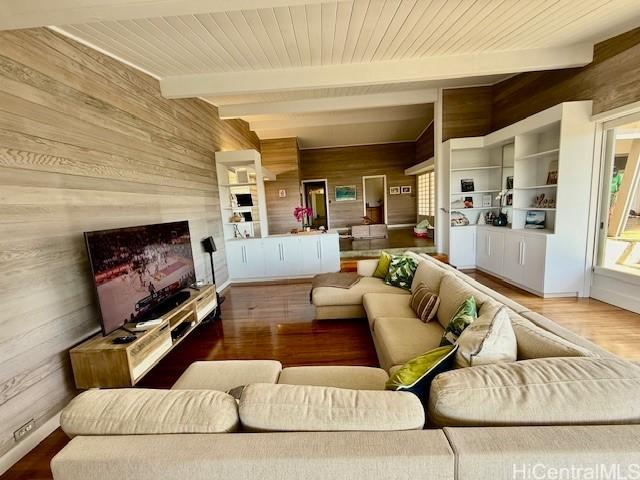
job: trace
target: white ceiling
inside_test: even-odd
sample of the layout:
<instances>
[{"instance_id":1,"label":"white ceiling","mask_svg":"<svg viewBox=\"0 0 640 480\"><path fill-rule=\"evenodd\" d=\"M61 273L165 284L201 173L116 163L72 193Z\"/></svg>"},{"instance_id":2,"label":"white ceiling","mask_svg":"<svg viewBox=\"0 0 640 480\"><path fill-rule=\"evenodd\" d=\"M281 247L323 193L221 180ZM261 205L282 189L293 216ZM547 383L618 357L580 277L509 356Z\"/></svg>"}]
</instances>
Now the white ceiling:
<instances>
[{"instance_id":1,"label":"white ceiling","mask_svg":"<svg viewBox=\"0 0 640 480\"><path fill-rule=\"evenodd\" d=\"M639 0L215 0L22 0L18 2L2 0L1 29L55 24L55 29L97 48L159 78L164 96L171 98L200 96L219 106L224 117L240 117L260 126L259 134L272 136L277 132L300 136L303 144L325 146L327 142L360 143L409 139L417 131L411 106L433 102L433 88L493 83L518 72L578 66L591 62L593 43L640 25ZM328 119L347 119L325 113L334 110L390 109L397 105L392 118L410 117L405 120L354 124L347 129L344 123L326 124ZM306 126L294 126L296 115L307 112ZM374 113L383 118L385 111L379 110Z\"/></svg>"}]
</instances>

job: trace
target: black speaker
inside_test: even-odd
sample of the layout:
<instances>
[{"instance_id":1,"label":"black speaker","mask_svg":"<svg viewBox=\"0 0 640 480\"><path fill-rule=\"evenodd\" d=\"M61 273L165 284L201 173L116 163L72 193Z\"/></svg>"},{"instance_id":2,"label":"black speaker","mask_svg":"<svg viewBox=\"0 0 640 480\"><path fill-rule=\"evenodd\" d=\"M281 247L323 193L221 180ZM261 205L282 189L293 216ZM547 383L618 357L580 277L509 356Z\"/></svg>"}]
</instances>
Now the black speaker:
<instances>
[{"instance_id":1,"label":"black speaker","mask_svg":"<svg viewBox=\"0 0 640 480\"><path fill-rule=\"evenodd\" d=\"M209 236L201 241L201 243L206 253L213 253L217 251L217 250L213 237Z\"/></svg>"}]
</instances>

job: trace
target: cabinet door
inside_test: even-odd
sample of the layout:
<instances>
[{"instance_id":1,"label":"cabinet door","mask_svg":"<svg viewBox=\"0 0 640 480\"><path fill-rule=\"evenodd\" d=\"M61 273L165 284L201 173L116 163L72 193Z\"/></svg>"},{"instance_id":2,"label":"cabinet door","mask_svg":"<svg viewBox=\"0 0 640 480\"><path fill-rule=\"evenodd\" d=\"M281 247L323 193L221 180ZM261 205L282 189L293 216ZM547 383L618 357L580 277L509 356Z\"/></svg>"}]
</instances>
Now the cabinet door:
<instances>
[{"instance_id":1,"label":"cabinet door","mask_svg":"<svg viewBox=\"0 0 640 480\"><path fill-rule=\"evenodd\" d=\"M488 270L497 275L501 276L503 272L505 239L505 235L503 231L493 231L489 230L489 256L488 261L489 263Z\"/></svg>"},{"instance_id":2,"label":"cabinet door","mask_svg":"<svg viewBox=\"0 0 640 480\"><path fill-rule=\"evenodd\" d=\"M319 236L314 235L312 236L301 236L300 240L302 252L302 257L300 274L305 275L314 275L322 272L321 240Z\"/></svg>"},{"instance_id":3,"label":"cabinet door","mask_svg":"<svg viewBox=\"0 0 640 480\"><path fill-rule=\"evenodd\" d=\"M237 279L244 278L246 267L244 248L244 241L228 241L225 245L229 275L232 280Z\"/></svg>"},{"instance_id":4,"label":"cabinet door","mask_svg":"<svg viewBox=\"0 0 640 480\"><path fill-rule=\"evenodd\" d=\"M450 233L450 245L449 260L450 264L458 268L473 268L476 264L476 226L466 227L452 227Z\"/></svg>"},{"instance_id":5,"label":"cabinet door","mask_svg":"<svg viewBox=\"0 0 640 480\"><path fill-rule=\"evenodd\" d=\"M506 233L504 236L503 276L512 281L518 283L522 283L522 271L523 269L521 263L521 249L523 238L522 234Z\"/></svg>"},{"instance_id":6,"label":"cabinet door","mask_svg":"<svg viewBox=\"0 0 640 480\"><path fill-rule=\"evenodd\" d=\"M300 275L302 260L303 256L302 243L299 237L293 236L288 237L280 237L279 242L281 246L282 266L281 275L286 276L293 276Z\"/></svg>"},{"instance_id":7,"label":"cabinet door","mask_svg":"<svg viewBox=\"0 0 640 480\"><path fill-rule=\"evenodd\" d=\"M263 239L263 251L265 267L265 275L268 277L277 277L286 275L286 266L284 260L282 243L278 237L274 237L272 238L267 238Z\"/></svg>"},{"instance_id":8,"label":"cabinet door","mask_svg":"<svg viewBox=\"0 0 640 480\"><path fill-rule=\"evenodd\" d=\"M522 242L522 253L521 253L523 272L521 284L538 292L544 293L544 280L545 270L546 248L546 237L543 235L525 235Z\"/></svg>"},{"instance_id":9,"label":"cabinet door","mask_svg":"<svg viewBox=\"0 0 640 480\"><path fill-rule=\"evenodd\" d=\"M479 228L476 234L476 260L477 266L485 270L490 270L490 259L489 254L490 250L490 235L489 231L485 229Z\"/></svg>"},{"instance_id":10,"label":"cabinet door","mask_svg":"<svg viewBox=\"0 0 640 480\"><path fill-rule=\"evenodd\" d=\"M340 271L340 260L339 239L338 235L332 234L324 234L319 236L320 242L321 272L325 273L328 272L336 272Z\"/></svg>"},{"instance_id":11,"label":"cabinet door","mask_svg":"<svg viewBox=\"0 0 640 480\"><path fill-rule=\"evenodd\" d=\"M259 278L265 275L265 267L263 249L262 243L260 239L252 239L243 241L245 263L244 266L244 278Z\"/></svg>"}]
</instances>

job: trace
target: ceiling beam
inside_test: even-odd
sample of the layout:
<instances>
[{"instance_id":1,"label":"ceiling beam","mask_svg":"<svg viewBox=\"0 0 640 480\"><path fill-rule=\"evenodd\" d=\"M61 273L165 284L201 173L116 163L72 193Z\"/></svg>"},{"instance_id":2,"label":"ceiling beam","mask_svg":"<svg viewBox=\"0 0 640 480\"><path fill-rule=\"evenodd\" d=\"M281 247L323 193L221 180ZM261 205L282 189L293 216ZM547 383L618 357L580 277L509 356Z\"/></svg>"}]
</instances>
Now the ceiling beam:
<instances>
[{"instance_id":1,"label":"ceiling beam","mask_svg":"<svg viewBox=\"0 0 640 480\"><path fill-rule=\"evenodd\" d=\"M451 56L430 57L367 63L333 65L220 73L208 73L165 77L160 82L162 93L166 98L178 98L235 95L320 88L333 88L390 83L422 81L440 81L450 79L505 74L583 66L593 61L593 44L584 43L563 47L514 51L492 52Z\"/></svg>"},{"instance_id":2,"label":"ceiling beam","mask_svg":"<svg viewBox=\"0 0 640 480\"><path fill-rule=\"evenodd\" d=\"M142 18L148 18L245 10L249 10L321 3L327 0L84 0L80 1L76 0L0 0L2 15L0 15L0 30L27 28L55 25L65 25Z\"/></svg>"},{"instance_id":3,"label":"ceiling beam","mask_svg":"<svg viewBox=\"0 0 640 480\"><path fill-rule=\"evenodd\" d=\"M437 96L437 89L423 89L421 90L414 90L364 95L340 96L298 100L271 102L224 105L218 107L220 119L246 118L254 116L280 114L341 111L348 110L424 104L436 102Z\"/></svg>"},{"instance_id":4,"label":"ceiling beam","mask_svg":"<svg viewBox=\"0 0 640 480\"><path fill-rule=\"evenodd\" d=\"M334 113L323 113L300 116L276 116L264 119L250 121L250 129L256 132L263 132L269 130L278 130L288 128L313 127L321 127L331 125L346 125L394 121L400 122L417 119L425 119L425 123L433 117L433 108L429 105L418 105L417 108L411 107L392 108L386 109L382 112L376 109L367 109Z\"/></svg>"}]
</instances>

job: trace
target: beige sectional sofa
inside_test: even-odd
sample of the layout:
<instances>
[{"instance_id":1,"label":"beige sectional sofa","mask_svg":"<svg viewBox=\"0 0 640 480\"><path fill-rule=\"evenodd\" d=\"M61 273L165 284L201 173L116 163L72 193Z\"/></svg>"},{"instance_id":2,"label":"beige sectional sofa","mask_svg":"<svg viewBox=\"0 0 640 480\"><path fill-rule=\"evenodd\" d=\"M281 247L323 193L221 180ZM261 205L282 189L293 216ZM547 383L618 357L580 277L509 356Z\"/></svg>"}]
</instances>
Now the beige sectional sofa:
<instances>
[{"instance_id":1,"label":"beige sectional sofa","mask_svg":"<svg viewBox=\"0 0 640 480\"><path fill-rule=\"evenodd\" d=\"M168 402L185 414L181 421L174 409L158 408L144 415L145 393L137 390L90 392L77 397L62 414L62 428L75 437L51 462L55 480L140 478L239 479L411 479L420 478L457 480L539 478L607 478L593 476L615 468L619 478L632 478L640 469L640 367L623 360L430 257L415 256L419 264L413 286L423 282L442 298L436 320L426 324L417 319L409 305L410 294L371 277L377 261L361 261L357 269L364 277L353 289L319 288L311 295L320 318L367 318L381 367L282 367L277 361L195 362L169 391L150 394L149 405ZM406 361L438 346L448 319L467 295L473 295L480 308L493 302L507 307L517 344L517 361L455 369L438 375L432 384L426 411L412 393L384 391L385 381ZM223 391L249 384L240 392L237 407ZM566 477L581 468L583 477Z\"/></svg>"}]
</instances>

